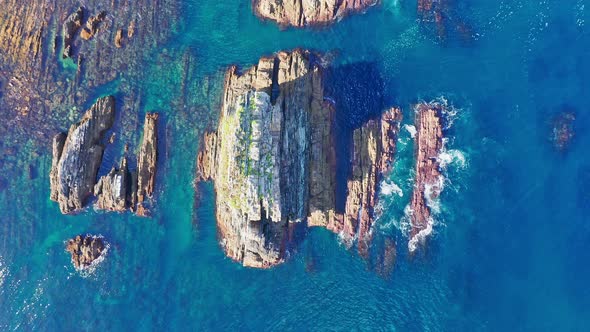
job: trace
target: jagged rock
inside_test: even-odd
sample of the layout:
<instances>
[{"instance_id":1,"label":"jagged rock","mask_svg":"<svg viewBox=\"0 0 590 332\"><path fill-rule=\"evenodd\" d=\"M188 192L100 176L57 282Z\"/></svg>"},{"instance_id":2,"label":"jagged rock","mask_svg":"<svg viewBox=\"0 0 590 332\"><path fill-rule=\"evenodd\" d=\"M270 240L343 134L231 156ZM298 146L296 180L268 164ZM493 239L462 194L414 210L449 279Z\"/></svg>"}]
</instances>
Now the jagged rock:
<instances>
[{"instance_id":1,"label":"jagged rock","mask_svg":"<svg viewBox=\"0 0 590 332\"><path fill-rule=\"evenodd\" d=\"M80 122L71 126L61 150L62 136L57 135L54 139L54 149L51 174L51 199L58 202L61 212L65 214L75 212L83 208L86 198L92 193L96 178L97 172L102 160L103 148L100 142L103 137L104 132L112 126L114 121L114 99L111 95L98 99L94 105L86 112Z\"/></svg>"},{"instance_id":2,"label":"jagged rock","mask_svg":"<svg viewBox=\"0 0 590 332\"><path fill-rule=\"evenodd\" d=\"M74 238L69 240L66 244L66 251L70 253L72 263L77 270L83 270L87 269L95 264L99 258L106 254L107 246L102 237L87 235L79 235Z\"/></svg>"},{"instance_id":3,"label":"jagged rock","mask_svg":"<svg viewBox=\"0 0 590 332\"><path fill-rule=\"evenodd\" d=\"M574 129L573 125L575 120L575 113L569 110L568 109L554 117L552 121L552 127L551 140L556 148L561 151L565 151L574 136Z\"/></svg>"},{"instance_id":4,"label":"jagged rock","mask_svg":"<svg viewBox=\"0 0 590 332\"><path fill-rule=\"evenodd\" d=\"M148 113L145 118L144 125L144 131L143 138L138 157L137 190L137 199L136 214L140 216L147 216L149 212L144 205L147 198L151 198L153 195L157 162L157 127L158 113Z\"/></svg>"},{"instance_id":5,"label":"jagged rock","mask_svg":"<svg viewBox=\"0 0 590 332\"><path fill-rule=\"evenodd\" d=\"M64 48L62 57L65 59L71 57L73 52L72 49L72 43L77 33L82 26L82 22L84 15L84 7L79 7L76 12L72 13L66 20L63 25L63 44Z\"/></svg>"},{"instance_id":6,"label":"jagged rock","mask_svg":"<svg viewBox=\"0 0 590 332\"><path fill-rule=\"evenodd\" d=\"M289 26L300 27L316 25L324 25L332 23L351 13L362 12L375 5L379 4L381 0L319 0L315 1L301 0L252 0L252 6L256 15L264 19L269 19L276 22L282 26Z\"/></svg>"},{"instance_id":7,"label":"jagged rock","mask_svg":"<svg viewBox=\"0 0 590 332\"><path fill-rule=\"evenodd\" d=\"M428 203L438 198L443 186L444 179L441 173L438 157L443 148L442 113L444 106L437 103L421 103L416 106L416 130L415 157L416 161L414 190L410 201L411 214L410 218L411 222L411 228L409 244L409 251L414 252L418 247L431 234L432 230L433 222L430 208Z\"/></svg>"},{"instance_id":8,"label":"jagged rock","mask_svg":"<svg viewBox=\"0 0 590 332\"><path fill-rule=\"evenodd\" d=\"M54 201L57 201L59 197L58 186L59 188L58 168L59 160L60 160L63 149L67 136L65 133L59 133L54 136L53 140L52 161L52 165L50 173L50 186L51 190L50 199Z\"/></svg>"},{"instance_id":9,"label":"jagged rock","mask_svg":"<svg viewBox=\"0 0 590 332\"><path fill-rule=\"evenodd\" d=\"M106 12L103 11L98 14L94 16L91 16L86 23L85 27L82 30L80 34L81 38L85 40L88 40L95 36L98 31L98 26L99 28L100 23L102 23L106 17Z\"/></svg>"},{"instance_id":10,"label":"jagged rock","mask_svg":"<svg viewBox=\"0 0 590 332\"><path fill-rule=\"evenodd\" d=\"M374 220L374 211L377 201L378 186L383 176L390 170L396 151L396 142L402 118L402 114L400 108L393 108L382 114L379 120L370 120L360 128L355 130L353 134L352 172L347 183L348 190L344 215L335 219L327 227L340 234L347 245L352 246L354 239L357 239L357 248L360 255L368 258L368 251L372 236L371 230Z\"/></svg>"},{"instance_id":11,"label":"jagged rock","mask_svg":"<svg viewBox=\"0 0 590 332\"><path fill-rule=\"evenodd\" d=\"M128 193L127 191L130 184L131 176L128 170L127 159L123 158L118 171L114 166L107 175L102 176L94 187L94 194L97 198L96 206L98 209L105 210L123 212L128 208Z\"/></svg>"}]
</instances>

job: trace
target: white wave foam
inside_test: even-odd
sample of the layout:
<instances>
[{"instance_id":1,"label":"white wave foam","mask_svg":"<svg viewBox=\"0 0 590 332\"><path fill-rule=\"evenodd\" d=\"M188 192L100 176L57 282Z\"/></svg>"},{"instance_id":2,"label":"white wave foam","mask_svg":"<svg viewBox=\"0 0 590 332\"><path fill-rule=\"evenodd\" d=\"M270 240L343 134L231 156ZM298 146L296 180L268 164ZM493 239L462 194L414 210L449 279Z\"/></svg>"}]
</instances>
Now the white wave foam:
<instances>
[{"instance_id":1,"label":"white wave foam","mask_svg":"<svg viewBox=\"0 0 590 332\"><path fill-rule=\"evenodd\" d=\"M467 165L467 160L463 152L457 149L446 150L442 149L444 150L437 156L437 160L439 164L442 169L446 169L450 165L456 165L463 170Z\"/></svg>"},{"instance_id":2,"label":"white wave foam","mask_svg":"<svg viewBox=\"0 0 590 332\"><path fill-rule=\"evenodd\" d=\"M391 196L389 195L395 194L400 197L403 197L403 191L397 184L392 181L384 181L381 183L381 187L380 189L382 194L386 196Z\"/></svg>"},{"instance_id":3,"label":"white wave foam","mask_svg":"<svg viewBox=\"0 0 590 332\"><path fill-rule=\"evenodd\" d=\"M0 257L0 287L1 289L5 281L9 274L9 270L8 269L3 262L2 257Z\"/></svg>"},{"instance_id":4,"label":"white wave foam","mask_svg":"<svg viewBox=\"0 0 590 332\"><path fill-rule=\"evenodd\" d=\"M405 130L408 131L412 139L413 138L414 138L417 133L417 130L415 126L413 125L405 124L404 127Z\"/></svg>"},{"instance_id":5,"label":"white wave foam","mask_svg":"<svg viewBox=\"0 0 590 332\"><path fill-rule=\"evenodd\" d=\"M434 219L430 217L427 223L427 227L421 230L413 237L409 240L408 245L409 252L412 253L418 248L418 245L424 243L424 242L428 236L429 237L432 233L434 228Z\"/></svg>"}]
</instances>

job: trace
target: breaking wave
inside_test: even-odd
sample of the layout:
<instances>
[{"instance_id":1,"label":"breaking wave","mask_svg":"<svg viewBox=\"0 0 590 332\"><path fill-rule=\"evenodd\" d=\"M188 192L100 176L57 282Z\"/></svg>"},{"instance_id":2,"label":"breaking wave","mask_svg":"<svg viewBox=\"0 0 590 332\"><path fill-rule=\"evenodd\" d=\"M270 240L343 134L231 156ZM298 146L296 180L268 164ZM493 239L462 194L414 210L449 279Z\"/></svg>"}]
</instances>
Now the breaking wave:
<instances>
[{"instance_id":1,"label":"breaking wave","mask_svg":"<svg viewBox=\"0 0 590 332\"><path fill-rule=\"evenodd\" d=\"M403 197L403 191L397 184L392 181L383 181L381 185L381 194L387 196L394 194L400 197Z\"/></svg>"},{"instance_id":2,"label":"breaking wave","mask_svg":"<svg viewBox=\"0 0 590 332\"><path fill-rule=\"evenodd\" d=\"M2 257L0 257L0 288L2 288L6 279L9 274L9 270L8 269L5 265L2 259Z\"/></svg>"}]
</instances>

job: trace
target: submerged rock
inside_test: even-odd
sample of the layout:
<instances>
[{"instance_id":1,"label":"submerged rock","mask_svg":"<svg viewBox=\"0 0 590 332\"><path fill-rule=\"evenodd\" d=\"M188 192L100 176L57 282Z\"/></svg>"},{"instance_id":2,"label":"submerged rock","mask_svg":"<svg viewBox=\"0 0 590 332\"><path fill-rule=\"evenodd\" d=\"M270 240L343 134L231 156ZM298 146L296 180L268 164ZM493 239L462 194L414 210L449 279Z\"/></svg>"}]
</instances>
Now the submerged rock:
<instances>
[{"instance_id":1,"label":"submerged rock","mask_svg":"<svg viewBox=\"0 0 590 332\"><path fill-rule=\"evenodd\" d=\"M252 6L256 15L264 19L269 19L276 22L282 26L289 26L300 27L318 25L326 25L336 21L351 13L362 12L375 5L379 4L381 0L342 0L338 1L332 0L320 0L316 1L296 0L252 0Z\"/></svg>"},{"instance_id":2,"label":"submerged rock","mask_svg":"<svg viewBox=\"0 0 590 332\"><path fill-rule=\"evenodd\" d=\"M104 133L113 125L115 112L114 105L114 99L111 95L98 99L94 105L86 112L80 122L71 126L66 138L61 134L54 136L52 169L50 174L51 194L51 199L59 203L61 212L65 214L75 212L83 208L87 197L92 194L98 170L101 163L104 148L101 143Z\"/></svg>"},{"instance_id":3,"label":"submerged rock","mask_svg":"<svg viewBox=\"0 0 590 332\"><path fill-rule=\"evenodd\" d=\"M452 0L418 0L417 7L418 16L421 22L426 26L433 26L440 41L445 41L449 36L449 34L456 34L465 42L471 41L474 37L472 29L461 17L461 13L458 13L454 6L455 5Z\"/></svg>"},{"instance_id":4,"label":"submerged rock","mask_svg":"<svg viewBox=\"0 0 590 332\"><path fill-rule=\"evenodd\" d=\"M566 150L574 136L574 129L573 125L575 120L575 114L571 111L566 110L554 117L552 123L552 127L551 140L556 148L561 151Z\"/></svg>"},{"instance_id":5,"label":"submerged rock","mask_svg":"<svg viewBox=\"0 0 590 332\"><path fill-rule=\"evenodd\" d=\"M335 161L333 124L335 107L324 95L324 75L319 56L307 51L298 50L291 52L281 52L273 57L262 58L257 65L240 74L234 66L226 75L223 103L218 129L215 133L205 133L197 159L197 180L214 180L216 193L216 216L222 244L227 256L249 267L267 268L283 262L291 236L289 230L293 224L306 220L309 226L326 226L338 233L344 229L345 218L353 219L354 211L343 216L335 211ZM373 121L355 133L356 171L351 180L350 209L363 209L367 214L360 229L363 242L359 250L364 253L368 244L377 183L381 172L381 165L389 165L383 158L393 158L395 143L388 139L398 134L400 115L398 108L386 113L380 121ZM352 225L345 230L350 234L359 232L358 222L347 221Z\"/></svg>"},{"instance_id":6,"label":"submerged rock","mask_svg":"<svg viewBox=\"0 0 590 332\"><path fill-rule=\"evenodd\" d=\"M158 113L148 113L145 118L144 125L144 131L143 138L138 157L137 188L137 199L136 214L140 216L147 216L149 212L147 208L144 205L145 201L153 196L157 163L157 127Z\"/></svg>"},{"instance_id":7,"label":"submerged rock","mask_svg":"<svg viewBox=\"0 0 590 332\"><path fill-rule=\"evenodd\" d=\"M429 204L438 197L443 188L443 183L444 179L441 173L438 157L443 148L442 113L444 106L437 103L421 103L416 106L416 122L415 126L417 131L415 146L415 182L410 204L411 212L411 227L409 245L409 252L414 252L426 239L432 233L433 221Z\"/></svg>"},{"instance_id":8,"label":"submerged rock","mask_svg":"<svg viewBox=\"0 0 590 332\"><path fill-rule=\"evenodd\" d=\"M74 238L67 241L66 246L66 251L70 253L72 263L77 270L85 270L96 264L103 255L106 254L107 246L102 237L87 235L79 235Z\"/></svg>"}]
</instances>

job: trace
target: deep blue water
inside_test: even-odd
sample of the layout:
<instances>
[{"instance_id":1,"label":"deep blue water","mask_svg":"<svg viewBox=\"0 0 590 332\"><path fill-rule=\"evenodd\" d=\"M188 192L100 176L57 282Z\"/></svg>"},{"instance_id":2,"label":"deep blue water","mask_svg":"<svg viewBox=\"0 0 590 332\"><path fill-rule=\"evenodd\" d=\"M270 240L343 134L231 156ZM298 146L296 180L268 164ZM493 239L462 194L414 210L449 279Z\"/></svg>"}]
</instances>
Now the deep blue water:
<instances>
[{"instance_id":1,"label":"deep blue water","mask_svg":"<svg viewBox=\"0 0 590 332\"><path fill-rule=\"evenodd\" d=\"M91 209L78 216L62 216L56 204L49 201L50 154L35 157L39 176L30 180L26 174L13 174L0 194L0 324L2 330L48 331L95 330L250 330L281 331L321 330L448 331L590 331L590 197L589 116L586 105L590 90L590 20L590 4L582 0L460 1L460 16L472 26L478 37L469 44L452 37L444 45L416 22L415 1L385 0L382 6L324 29L281 30L271 23L261 22L251 14L250 0L187 1L180 29L162 50L154 50L145 64L149 79L135 83L143 88L144 108L138 112L161 111L166 129L166 144L158 175L157 209L153 219L141 219L125 214L96 213ZM459 161L447 166L447 185L440 199L441 209L427 252L412 259L408 257L403 215L411 193L413 141L404 129L395 170L389 181L397 183L404 193L381 197L384 209L375 232L395 238L399 255L391 278L382 278L353 251L347 251L331 232L313 228L284 265L265 271L244 268L225 258L217 242L212 185L204 185L200 204L195 205L193 174L198 141L205 125L216 118L224 70L229 64L252 65L261 55L303 46L334 55L334 66L349 74L350 82L336 87L354 92L343 104L364 108L378 107L365 99L375 85L381 92L379 106L401 105L408 125L412 122L411 103L444 97L458 111L448 133L448 149L461 152L466 159L465 167ZM76 233L102 234L112 244L106 259L91 276L83 278L72 268L62 242ZM575 136L567 152L556 151L549 140L552 117L567 107L575 111ZM160 55L187 53L197 57L192 73L194 92L188 97L199 106L198 110L173 107L182 73L182 57ZM113 83L104 92L121 93Z\"/></svg>"}]
</instances>

